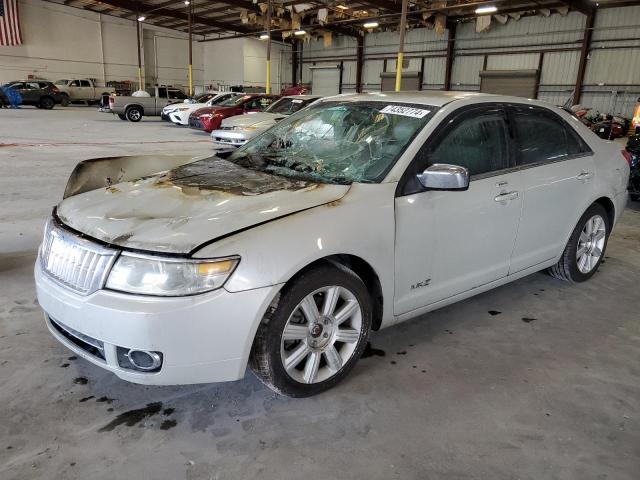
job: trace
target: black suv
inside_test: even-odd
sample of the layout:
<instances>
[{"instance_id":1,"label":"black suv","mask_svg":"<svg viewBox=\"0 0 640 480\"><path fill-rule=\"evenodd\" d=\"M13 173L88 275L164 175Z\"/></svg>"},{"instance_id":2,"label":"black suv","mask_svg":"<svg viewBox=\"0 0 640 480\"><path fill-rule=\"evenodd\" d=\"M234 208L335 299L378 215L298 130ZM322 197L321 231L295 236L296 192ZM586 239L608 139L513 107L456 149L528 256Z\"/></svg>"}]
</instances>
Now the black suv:
<instances>
[{"instance_id":1,"label":"black suv","mask_svg":"<svg viewBox=\"0 0 640 480\"><path fill-rule=\"evenodd\" d=\"M52 82L33 80L27 80L25 81L16 81L5 84L4 87L9 87L19 92L22 98L22 105L30 105L45 109L51 109L57 104L62 102L63 97L59 89Z\"/></svg>"}]
</instances>

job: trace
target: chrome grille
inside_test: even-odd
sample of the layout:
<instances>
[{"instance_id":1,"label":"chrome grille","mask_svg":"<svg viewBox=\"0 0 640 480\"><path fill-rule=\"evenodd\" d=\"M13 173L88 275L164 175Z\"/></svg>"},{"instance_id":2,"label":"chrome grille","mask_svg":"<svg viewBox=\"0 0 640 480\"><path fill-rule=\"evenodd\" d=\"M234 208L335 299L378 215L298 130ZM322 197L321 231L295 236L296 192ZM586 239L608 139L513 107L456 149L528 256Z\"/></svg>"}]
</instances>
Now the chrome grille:
<instances>
[{"instance_id":1,"label":"chrome grille","mask_svg":"<svg viewBox=\"0 0 640 480\"><path fill-rule=\"evenodd\" d=\"M107 275L118 254L117 250L106 248L75 235L57 226L50 220L45 228L45 233L40 252L40 264L44 272L57 282L83 295L88 295L102 288Z\"/></svg>"}]
</instances>

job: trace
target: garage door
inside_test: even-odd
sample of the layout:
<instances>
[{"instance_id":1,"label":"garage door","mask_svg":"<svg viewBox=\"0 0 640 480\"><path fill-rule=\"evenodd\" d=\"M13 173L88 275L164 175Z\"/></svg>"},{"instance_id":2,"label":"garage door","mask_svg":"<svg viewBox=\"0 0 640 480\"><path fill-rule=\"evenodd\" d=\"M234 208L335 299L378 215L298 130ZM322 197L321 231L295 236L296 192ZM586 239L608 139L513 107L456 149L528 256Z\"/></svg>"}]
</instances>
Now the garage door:
<instances>
[{"instance_id":1,"label":"garage door","mask_svg":"<svg viewBox=\"0 0 640 480\"><path fill-rule=\"evenodd\" d=\"M330 96L339 94L340 82L340 71L339 66L324 66L320 67L311 67L312 89L312 94L322 96Z\"/></svg>"},{"instance_id":2,"label":"garage door","mask_svg":"<svg viewBox=\"0 0 640 480\"><path fill-rule=\"evenodd\" d=\"M413 91L420 90L420 72L403 72L401 82L401 91ZM381 75L381 91L395 91L396 72L383 72Z\"/></svg>"},{"instance_id":3,"label":"garage door","mask_svg":"<svg viewBox=\"0 0 640 480\"><path fill-rule=\"evenodd\" d=\"M480 92L504 95L509 95L528 98L536 98L537 94L537 87L539 79L539 70L486 70L480 72L481 83L480 88Z\"/></svg>"}]
</instances>

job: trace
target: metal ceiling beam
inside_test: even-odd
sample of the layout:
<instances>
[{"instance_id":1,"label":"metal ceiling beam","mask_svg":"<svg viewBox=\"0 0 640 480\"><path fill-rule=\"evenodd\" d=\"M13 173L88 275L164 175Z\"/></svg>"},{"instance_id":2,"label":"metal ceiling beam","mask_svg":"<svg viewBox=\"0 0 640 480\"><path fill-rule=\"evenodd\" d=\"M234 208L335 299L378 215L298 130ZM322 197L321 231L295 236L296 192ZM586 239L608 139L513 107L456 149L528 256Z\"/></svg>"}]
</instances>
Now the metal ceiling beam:
<instances>
[{"instance_id":1,"label":"metal ceiling beam","mask_svg":"<svg viewBox=\"0 0 640 480\"><path fill-rule=\"evenodd\" d=\"M562 4L563 3L572 8L586 15L592 13L595 7L594 3L588 0L563 0Z\"/></svg>"},{"instance_id":2,"label":"metal ceiling beam","mask_svg":"<svg viewBox=\"0 0 640 480\"><path fill-rule=\"evenodd\" d=\"M149 4L141 2L139 3L132 0L99 0L97 3L103 4L133 12L140 11L141 14L152 11L153 15L173 18L188 21L188 17L187 13L182 11L163 8L155 8L153 4ZM252 31L245 26L226 23L200 16L194 16L193 22L199 24L209 26L243 34L248 34Z\"/></svg>"},{"instance_id":3,"label":"metal ceiling beam","mask_svg":"<svg viewBox=\"0 0 640 480\"><path fill-rule=\"evenodd\" d=\"M381 8L389 11L398 12L401 10L401 4L393 1L387 0L363 0L362 3L373 6L377 8Z\"/></svg>"}]
</instances>

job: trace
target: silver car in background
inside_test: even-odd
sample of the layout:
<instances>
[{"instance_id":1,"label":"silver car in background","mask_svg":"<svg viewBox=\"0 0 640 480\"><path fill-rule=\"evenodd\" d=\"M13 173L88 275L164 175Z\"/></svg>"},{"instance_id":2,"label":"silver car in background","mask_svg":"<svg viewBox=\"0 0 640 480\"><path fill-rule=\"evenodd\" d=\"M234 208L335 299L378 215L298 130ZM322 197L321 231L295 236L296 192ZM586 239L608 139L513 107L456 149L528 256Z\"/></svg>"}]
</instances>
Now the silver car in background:
<instances>
[{"instance_id":1,"label":"silver car in background","mask_svg":"<svg viewBox=\"0 0 640 480\"><path fill-rule=\"evenodd\" d=\"M238 147L244 145L247 141L273 126L279 121L321 98L318 96L308 95L285 96L275 102L263 112L258 112L249 114L233 116L222 121L220 129L212 131L211 136L215 146L220 151L225 151L234 150Z\"/></svg>"}]
</instances>

